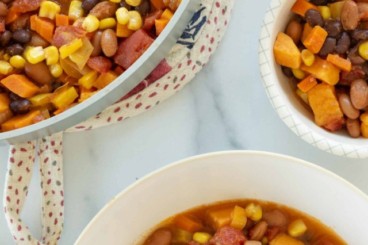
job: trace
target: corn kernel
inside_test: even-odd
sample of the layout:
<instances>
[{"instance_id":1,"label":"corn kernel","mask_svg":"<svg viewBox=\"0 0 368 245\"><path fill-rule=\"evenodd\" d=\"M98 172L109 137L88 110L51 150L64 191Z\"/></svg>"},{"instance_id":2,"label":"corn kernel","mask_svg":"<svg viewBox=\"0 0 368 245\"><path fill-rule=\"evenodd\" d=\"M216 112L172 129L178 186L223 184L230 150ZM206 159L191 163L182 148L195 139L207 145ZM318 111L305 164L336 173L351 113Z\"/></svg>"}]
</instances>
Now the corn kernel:
<instances>
[{"instance_id":1,"label":"corn kernel","mask_svg":"<svg viewBox=\"0 0 368 245\"><path fill-rule=\"evenodd\" d=\"M116 22L115 18L105 18L100 21L100 24L99 29L102 30L106 29L113 28L116 26Z\"/></svg>"},{"instance_id":2,"label":"corn kernel","mask_svg":"<svg viewBox=\"0 0 368 245\"><path fill-rule=\"evenodd\" d=\"M363 59L368 60L368 41L364 41L366 42L361 43L359 46L358 50L359 54Z\"/></svg>"},{"instance_id":3,"label":"corn kernel","mask_svg":"<svg viewBox=\"0 0 368 245\"><path fill-rule=\"evenodd\" d=\"M66 44L64 45L59 48L60 56L63 60L64 59L75 52L84 45L81 39L76 39L71 42L72 43Z\"/></svg>"},{"instance_id":4,"label":"corn kernel","mask_svg":"<svg viewBox=\"0 0 368 245\"><path fill-rule=\"evenodd\" d=\"M368 125L368 112L365 112L361 114L360 117L361 122Z\"/></svg>"},{"instance_id":5,"label":"corn kernel","mask_svg":"<svg viewBox=\"0 0 368 245\"><path fill-rule=\"evenodd\" d=\"M210 240L211 236L211 235L205 232L195 232L193 235L193 240L197 242L197 243L204 244L208 242Z\"/></svg>"},{"instance_id":6,"label":"corn kernel","mask_svg":"<svg viewBox=\"0 0 368 245\"><path fill-rule=\"evenodd\" d=\"M46 61L47 65L50 65L57 64L59 60L59 52L57 48L58 47L52 46L48 46L48 47L44 49L45 53Z\"/></svg>"},{"instance_id":7,"label":"corn kernel","mask_svg":"<svg viewBox=\"0 0 368 245\"><path fill-rule=\"evenodd\" d=\"M22 56L18 55L14 55L16 56L12 56L9 61L12 66L17 69L21 69L24 68L25 63L25 59Z\"/></svg>"},{"instance_id":8,"label":"corn kernel","mask_svg":"<svg viewBox=\"0 0 368 245\"><path fill-rule=\"evenodd\" d=\"M257 205L253 203L251 203L245 208L246 216L249 218L254 221L259 221L262 217L262 213L263 215L262 209L260 205Z\"/></svg>"},{"instance_id":9,"label":"corn kernel","mask_svg":"<svg viewBox=\"0 0 368 245\"><path fill-rule=\"evenodd\" d=\"M303 221L304 220L298 219L289 224L288 228L288 232L290 236L294 237L298 237L302 235L306 232L307 228L307 227Z\"/></svg>"},{"instance_id":10,"label":"corn kernel","mask_svg":"<svg viewBox=\"0 0 368 245\"><path fill-rule=\"evenodd\" d=\"M120 3L122 1L120 0L110 0L110 2L116 3Z\"/></svg>"},{"instance_id":11,"label":"corn kernel","mask_svg":"<svg viewBox=\"0 0 368 245\"><path fill-rule=\"evenodd\" d=\"M24 52L24 56L27 61L32 64L36 64L44 60L45 58L45 53L42 47L40 46L35 47L31 46L27 46Z\"/></svg>"},{"instance_id":12,"label":"corn kernel","mask_svg":"<svg viewBox=\"0 0 368 245\"><path fill-rule=\"evenodd\" d=\"M78 81L78 83L82 86L87 89L91 89L93 87L94 83L96 80L98 75L96 71L90 71L81 77Z\"/></svg>"},{"instance_id":13,"label":"corn kernel","mask_svg":"<svg viewBox=\"0 0 368 245\"><path fill-rule=\"evenodd\" d=\"M241 207L237 206L235 206L231 214L231 221L230 226L236 229L241 230L244 228L247 222L247 218L246 216L245 209Z\"/></svg>"},{"instance_id":14,"label":"corn kernel","mask_svg":"<svg viewBox=\"0 0 368 245\"><path fill-rule=\"evenodd\" d=\"M329 7L327 6L318 6L319 11L324 20L327 20L331 18L331 12Z\"/></svg>"},{"instance_id":15,"label":"corn kernel","mask_svg":"<svg viewBox=\"0 0 368 245\"><path fill-rule=\"evenodd\" d=\"M92 32L96 31L99 27L100 23L99 19L95 16L93 15L89 15L83 20L82 27L88 32Z\"/></svg>"},{"instance_id":16,"label":"corn kernel","mask_svg":"<svg viewBox=\"0 0 368 245\"><path fill-rule=\"evenodd\" d=\"M142 22L143 24L142 18L139 12L137 11L129 11L129 18L128 29L133 30L135 31L140 29L142 26Z\"/></svg>"},{"instance_id":17,"label":"corn kernel","mask_svg":"<svg viewBox=\"0 0 368 245\"><path fill-rule=\"evenodd\" d=\"M6 61L4 61L0 60L0 74L6 75L10 73L13 69L13 67Z\"/></svg>"},{"instance_id":18,"label":"corn kernel","mask_svg":"<svg viewBox=\"0 0 368 245\"><path fill-rule=\"evenodd\" d=\"M306 66L312 66L315 60L315 55L307 49L303 49L301 53L301 57L303 62Z\"/></svg>"},{"instance_id":19,"label":"corn kernel","mask_svg":"<svg viewBox=\"0 0 368 245\"><path fill-rule=\"evenodd\" d=\"M305 74L302 70L298 69L292 69L292 74L293 72L294 77L300 80L303 80L301 79L305 78Z\"/></svg>"},{"instance_id":20,"label":"corn kernel","mask_svg":"<svg viewBox=\"0 0 368 245\"><path fill-rule=\"evenodd\" d=\"M368 138L368 124L362 123L361 124L361 133L364 138Z\"/></svg>"},{"instance_id":21,"label":"corn kernel","mask_svg":"<svg viewBox=\"0 0 368 245\"><path fill-rule=\"evenodd\" d=\"M56 63L58 64L53 64L49 66L49 68L50 72L53 77L57 78L61 76L63 72L63 70L60 64Z\"/></svg>"},{"instance_id":22,"label":"corn kernel","mask_svg":"<svg viewBox=\"0 0 368 245\"><path fill-rule=\"evenodd\" d=\"M129 5L135 7L139 6L141 4L141 0L126 0L125 2Z\"/></svg>"},{"instance_id":23,"label":"corn kernel","mask_svg":"<svg viewBox=\"0 0 368 245\"><path fill-rule=\"evenodd\" d=\"M45 17L51 19L55 19L56 15L60 13L61 9L61 8L57 3L50 1L46 0L46 1L41 2L40 6L39 15L41 17Z\"/></svg>"},{"instance_id":24,"label":"corn kernel","mask_svg":"<svg viewBox=\"0 0 368 245\"><path fill-rule=\"evenodd\" d=\"M68 15L70 19L75 20L82 17L84 14L84 12L82 6L82 2L77 0L72 0L70 4L69 9Z\"/></svg>"},{"instance_id":25,"label":"corn kernel","mask_svg":"<svg viewBox=\"0 0 368 245\"><path fill-rule=\"evenodd\" d=\"M129 20L130 18L128 9L124 7L120 7L122 8L117 9L116 14L116 18L119 24L123 25L127 25L129 22Z\"/></svg>"}]
</instances>

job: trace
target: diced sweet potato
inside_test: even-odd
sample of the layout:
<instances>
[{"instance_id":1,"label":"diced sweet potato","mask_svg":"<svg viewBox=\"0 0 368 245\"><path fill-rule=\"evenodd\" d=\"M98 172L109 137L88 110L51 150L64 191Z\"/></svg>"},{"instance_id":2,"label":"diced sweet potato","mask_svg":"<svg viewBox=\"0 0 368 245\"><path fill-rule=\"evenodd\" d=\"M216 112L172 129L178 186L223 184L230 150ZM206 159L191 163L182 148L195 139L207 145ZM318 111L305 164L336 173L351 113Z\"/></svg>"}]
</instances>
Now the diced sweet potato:
<instances>
[{"instance_id":1,"label":"diced sweet potato","mask_svg":"<svg viewBox=\"0 0 368 245\"><path fill-rule=\"evenodd\" d=\"M283 66L284 66L295 69L299 68L301 64L301 54L299 50L293 41L292 38L284 33L280 32L277 36L273 49L275 58L277 63Z\"/></svg>"},{"instance_id":2,"label":"diced sweet potato","mask_svg":"<svg viewBox=\"0 0 368 245\"><path fill-rule=\"evenodd\" d=\"M328 35L327 31L318 25L314 27L313 28L307 35L303 41L302 41L305 47L313 53L315 54L319 52L321 49Z\"/></svg>"},{"instance_id":3,"label":"diced sweet potato","mask_svg":"<svg viewBox=\"0 0 368 245\"><path fill-rule=\"evenodd\" d=\"M331 131L335 131L338 129L340 129L343 123L343 114L341 110L337 99L335 93L334 86L324 83L322 83L317 85L308 92L309 103L314 114L316 124L325 128Z\"/></svg>"},{"instance_id":4,"label":"diced sweet potato","mask_svg":"<svg viewBox=\"0 0 368 245\"><path fill-rule=\"evenodd\" d=\"M20 128L33 124L37 122L37 118L41 115L41 112L39 110L35 110L23 115L16 116L5 122L1 125L2 130L4 131L8 131Z\"/></svg>"},{"instance_id":5,"label":"diced sweet potato","mask_svg":"<svg viewBox=\"0 0 368 245\"><path fill-rule=\"evenodd\" d=\"M301 41L304 42L304 41L307 37L313 28L307 23L305 23L304 26L302 34Z\"/></svg>"},{"instance_id":6,"label":"diced sweet potato","mask_svg":"<svg viewBox=\"0 0 368 245\"><path fill-rule=\"evenodd\" d=\"M9 109L9 106L10 100L7 94L5 93L0 93L0 113L5 111Z\"/></svg>"},{"instance_id":7,"label":"diced sweet potato","mask_svg":"<svg viewBox=\"0 0 368 245\"><path fill-rule=\"evenodd\" d=\"M316 78L321 80L331 85L336 85L339 80L339 76L340 70L329 62L316 56L315 59L314 64L313 62L312 66L307 66L303 64L301 65L300 69L306 72L311 74Z\"/></svg>"},{"instance_id":8,"label":"diced sweet potato","mask_svg":"<svg viewBox=\"0 0 368 245\"><path fill-rule=\"evenodd\" d=\"M23 98L28 98L32 96L38 92L39 88L26 77L27 76L17 74L13 74L9 76L8 76L0 81L5 87L14 93Z\"/></svg>"},{"instance_id":9,"label":"diced sweet potato","mask_svg":"<svg viewBox=\"0 0 368 245\"><path fill-rule=\"evenodd\" d=\"M313 9L318 10L318 8L313 4L306 0L297 0L294 4L291 9L291 11L299 15L304 17L306 12L310 9Z\"/></svg>"}]
</instances>

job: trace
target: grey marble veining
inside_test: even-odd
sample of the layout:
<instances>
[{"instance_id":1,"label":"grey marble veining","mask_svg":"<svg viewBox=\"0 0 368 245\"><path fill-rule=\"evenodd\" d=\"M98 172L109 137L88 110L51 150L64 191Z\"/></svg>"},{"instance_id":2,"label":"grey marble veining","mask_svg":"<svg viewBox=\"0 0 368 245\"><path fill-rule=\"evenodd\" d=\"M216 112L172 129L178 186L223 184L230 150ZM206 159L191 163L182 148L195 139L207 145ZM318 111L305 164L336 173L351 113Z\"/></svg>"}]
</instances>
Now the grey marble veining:
<instances>
[{"instance_id":1,"label":"grey marble veining","mask_svg":"<svg viewBox=\"0 0 368 245\"><path fill-rule=\"evenodd\" d=\"M337 157L321 151L304 142L288 129L273 110L266 96L258 70L258 40L259 30L268 1L261 1L237 0L227 34L211 61L193 82L171 99L142 115L119 124L88 132L70 134L66 134L64 143L65 201L65 228L60 244L65 245L72 244L82 230L100 209L120 191L146 174L170 163L186 157L208 152L233 149L247 149L271 151L295 156L315 163L336 173L368 193L368 160L355 160ZM23 217L38 237L40 233L40 196L38 171L32 182ZM7 229L4 217L0 214L0 244L14 244ZM7 154L8 150L6 146L0 146L0 182L4 182ZM1 198L4 191L0 188Z\"/></svg>"}]
</instances>

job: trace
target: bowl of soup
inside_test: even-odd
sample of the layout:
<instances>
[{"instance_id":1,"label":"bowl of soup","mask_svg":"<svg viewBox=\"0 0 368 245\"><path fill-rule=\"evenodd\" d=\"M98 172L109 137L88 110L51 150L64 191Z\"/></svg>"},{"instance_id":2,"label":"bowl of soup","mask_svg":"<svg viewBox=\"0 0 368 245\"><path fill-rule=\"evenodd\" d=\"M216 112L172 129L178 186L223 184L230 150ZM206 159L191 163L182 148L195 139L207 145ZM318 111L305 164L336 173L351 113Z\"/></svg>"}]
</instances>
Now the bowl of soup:
<instances>
[{"instance_id":1,"label":"bowl of soup","mask_svg":"<svg viewBox=\"0 0 368 245\"><path fill-rule=\"evenodd\" d=\"M356 158L368 158L368 126L366 122L368 101L368 95L366 91L367 81L366 57L363 53L368 36L357 35L367 31L366 24L367 3L363 1L344 1L334 0L330 1L306 0L272 0L265 16L259 42L259 58L261 73L268 96L277 113L290 129L305 141L322 150L341 156ZM349 14L351 9L357 14ZM349 25L352 20L354 25Z\"/></svg>"},{"instance_id":2,"label":"bowl of soup","mask_svg":"<svg viewBox=\"0 0 368 245\"><path fill-rule=\"evenodd\" d=\"M302 244L365 244L368 237L364 224L368 218L368 197L351 184L334 174L316 165L291 157L271 153L248 151L233 151L207 154L186 159L167 166L139 180L117 196L101 210L84 230L76 242L75 245L110 244L159 245L178 244L254 245L263 244Z\"/></svg>"}]
</instances>

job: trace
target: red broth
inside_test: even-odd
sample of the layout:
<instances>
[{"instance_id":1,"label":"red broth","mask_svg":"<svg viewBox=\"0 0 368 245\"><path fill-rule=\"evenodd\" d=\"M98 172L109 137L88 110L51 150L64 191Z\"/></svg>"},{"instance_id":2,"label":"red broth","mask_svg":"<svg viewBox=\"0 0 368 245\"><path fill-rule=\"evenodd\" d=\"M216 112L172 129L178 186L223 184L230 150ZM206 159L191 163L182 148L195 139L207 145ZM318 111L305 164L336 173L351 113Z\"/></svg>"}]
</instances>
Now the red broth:
<instances>
[{"instance_id":1,"label":"red broth","mask_svg":"<svg viewBox=\"0 0 368 245\"><path fill-rule=\"evenodd\" d=\"M347 245L332 229L323 224L317 219L307 214L289 207L275 203L256 200L237 200L224 202L198 207L171 217L160 223L141 245L169 245L178 244L199 245L203 244L208 245L302 245Z\"/></svg>"}]
</instances>

